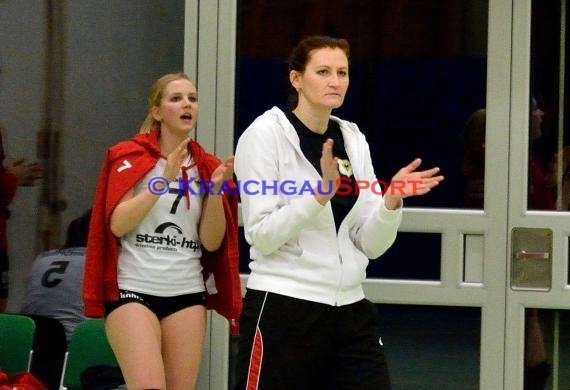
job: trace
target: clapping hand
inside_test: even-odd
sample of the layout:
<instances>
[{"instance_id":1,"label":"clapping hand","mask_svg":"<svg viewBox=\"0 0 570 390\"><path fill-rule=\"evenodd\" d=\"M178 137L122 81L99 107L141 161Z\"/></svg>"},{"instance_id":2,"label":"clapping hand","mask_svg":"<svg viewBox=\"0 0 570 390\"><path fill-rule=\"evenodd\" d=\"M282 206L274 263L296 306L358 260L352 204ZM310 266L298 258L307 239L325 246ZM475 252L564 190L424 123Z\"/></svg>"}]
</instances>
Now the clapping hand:
<instances>
[{"instance_id":1,"label":"clapping hand","mask_svg":"<svg viewBox=\"0 0 570 390\"><path fill-rule=\"evenodd\" d=\"M43 170L39 163L35 162L29 163L23 158L22 158L15 161L6 168L6 170L16 176L19 186L34 186L36 180L40 179L42 176Z\"/></svg>"},{"instance_id":2,"label":"clapping hand","mask_svg":"<svg viewBox=\"0 0 570 390\"><path fill-rule=\"evenodd\" d=\"M421 171L415 171L421 164L422 160L417 158L409 164L401 169L393 176L392 181L385 194L385 204L388 209L395 209L400 207L402 198L414 196L423 195L429 192L441 182L445 178L441 175L437 175L441 170L437 167Z\"/></svg>"}]
</instances>

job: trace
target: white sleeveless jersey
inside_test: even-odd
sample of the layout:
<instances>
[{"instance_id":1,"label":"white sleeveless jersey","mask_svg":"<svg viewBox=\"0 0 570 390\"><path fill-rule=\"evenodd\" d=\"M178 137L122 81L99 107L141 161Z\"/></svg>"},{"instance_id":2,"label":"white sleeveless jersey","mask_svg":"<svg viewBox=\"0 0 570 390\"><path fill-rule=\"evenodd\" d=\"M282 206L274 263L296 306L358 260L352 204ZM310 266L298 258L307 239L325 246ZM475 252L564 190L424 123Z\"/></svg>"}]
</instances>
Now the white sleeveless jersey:
<instances>
[{"instance_id":1,"label":"white sleeveless jersey","mask_svg":"<svg viewBox=\"0 0 570 390\"><path fill-rule=\"evenodd\" d=\"M118 288L158 296L171 296L205 291L200 260L201 256L201 248L197 229L202 207L202 198L197 188L189 191L190 205L188 209L186 198L179 189L180 181L171 182L169 192L159 196L158 200L142 221L133 231L121 238L121 247L118 262ZM150 181L162 175L167 160L160 159L155 166L134 189L135 195L148 187ZM198 178L198 168L194 167L187 171L189 179ZM183 165L191 165L193 161L189 158Z\"/></svg>"}]
</instances>

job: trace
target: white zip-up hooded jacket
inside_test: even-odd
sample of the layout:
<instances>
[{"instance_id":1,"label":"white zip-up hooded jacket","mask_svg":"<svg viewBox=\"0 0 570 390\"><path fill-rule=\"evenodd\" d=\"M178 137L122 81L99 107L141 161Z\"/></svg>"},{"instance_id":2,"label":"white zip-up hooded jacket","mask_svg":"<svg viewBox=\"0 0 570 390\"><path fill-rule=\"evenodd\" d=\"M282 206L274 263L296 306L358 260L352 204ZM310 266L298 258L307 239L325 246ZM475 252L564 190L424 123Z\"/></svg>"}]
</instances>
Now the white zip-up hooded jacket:
<instances>
[{"instance_id":1,"label":"white zip-up hooded jacket","mask_svg":"<svg viewBox=\"0 0 570 390\"><path fill-rule=\"evenodd\" d=\"M302 153L297 132L281 110L275 106L257 118L240 137L235 154L234 169L240 185L243 221L246 240L250 244L251 272L247 284L248 288L271 292L296 298L337 306L351 304L364 298L362 285L369 260L379 257L393 244L402 218L402 209L390 210L385 208L382 196L369 189L362 189L354 206L341 223L337 234L330 201L322 206L306 188L315 188L322 178ZM374 173L368 144L356 124L331 116L339 123L355 179L372 183L377 180ZM310 187L303 185L310 181Z\"/></svg>"}]
</instances>

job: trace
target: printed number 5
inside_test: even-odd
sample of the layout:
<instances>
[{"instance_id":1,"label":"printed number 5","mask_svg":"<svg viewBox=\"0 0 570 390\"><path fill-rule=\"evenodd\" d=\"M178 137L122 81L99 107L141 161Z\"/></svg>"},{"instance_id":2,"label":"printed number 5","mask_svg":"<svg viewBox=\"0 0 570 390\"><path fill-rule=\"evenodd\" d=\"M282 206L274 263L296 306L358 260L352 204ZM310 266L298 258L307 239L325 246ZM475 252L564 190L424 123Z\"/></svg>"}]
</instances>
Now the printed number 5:
<instances>
[{"instance_id":1,"label":"printed number 5","mask_svg":"<svg viewBox=\"0 0 570 390\"><path fill-rule=\"evenodd\" d=\"M62 275L66 272L65 271L69 264L69 261L54 261L49 269L43 274L41 282L43 286L49 288L57 286L62 280L62 278L57 276L57 274Z\"/></svg>"}]
</instances>

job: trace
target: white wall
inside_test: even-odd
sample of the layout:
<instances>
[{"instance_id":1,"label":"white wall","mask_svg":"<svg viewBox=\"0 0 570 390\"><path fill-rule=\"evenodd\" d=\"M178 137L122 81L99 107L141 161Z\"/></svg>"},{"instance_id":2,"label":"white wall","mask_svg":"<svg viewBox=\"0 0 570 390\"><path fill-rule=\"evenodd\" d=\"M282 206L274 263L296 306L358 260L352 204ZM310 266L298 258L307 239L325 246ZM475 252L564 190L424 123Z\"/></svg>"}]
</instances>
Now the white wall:
<instances>
[{"instance_id":1,"label":"white wall","mask_svg":"<svg viewBox=\"0 0 570 390\"><path fill-rule=\"evenodd\" d=\"M162 74L182 70L184 42L184 0L122 0L118 1L84 0L63 1L66 17L64 94L61 157L64 178L60 194L67 204L67 208L62 214L62 237L69 222L91 205L97 177L106 148L112 144L135 134L146 113L146 97L151 83ZM0 0L0 65L1 69L0 100L0 121L5 129L4 147L9 158L26 157L32 160L36 158L36 135L41 127L43 116L45 42L45 2L40 0ZM36 240L36 215L40 188L21 188L11 206L12 216L9 222L11 280L8 310L18 312L25 290L26 277L35 254Z\"/></svg>"}]
</instances>

